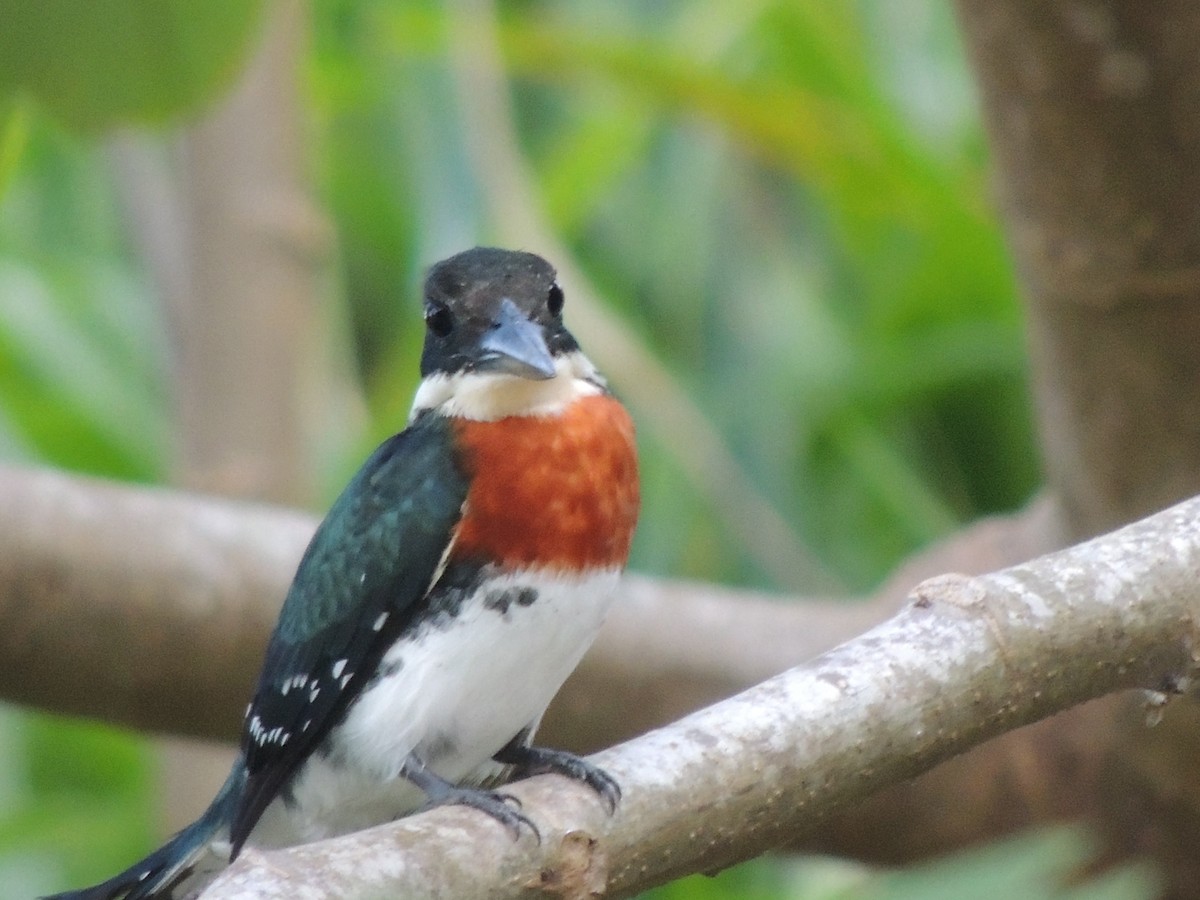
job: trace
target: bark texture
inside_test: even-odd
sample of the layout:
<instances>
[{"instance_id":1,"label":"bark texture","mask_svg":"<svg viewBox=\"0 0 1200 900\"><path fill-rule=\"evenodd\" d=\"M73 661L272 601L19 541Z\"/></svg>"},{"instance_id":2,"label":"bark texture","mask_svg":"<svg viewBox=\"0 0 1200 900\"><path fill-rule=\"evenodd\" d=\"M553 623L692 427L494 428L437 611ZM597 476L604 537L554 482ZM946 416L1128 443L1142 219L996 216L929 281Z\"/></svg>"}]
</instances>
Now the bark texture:
<instances>
[{"instance_id":1,"label":"bark texture","mask_svg":"<svg viewBox=\"0 0 1200 900\"><path fill-rule=\"evenodd\" d=\"M1136 687L1173 696L1193 682L1200 614L1200 497L1102 538L986 576L944 576L921 583L897 616L809 663L789 670L730 699L593 757L622 783L625 795L612 818L586 789L546 776L512 789L541 830L541 840L512 840L502 826L470 810L442 809L332 841L242 858L202 894L202 898L403 897L627 897L654 885L756 856L824 823L832 812L922 771L990 737L1112 691Z\"/></svg>"},{"instance_id":2,"label":"bark texture","mask_svg":"<svg viewBox=\"0 0 1200 900\"><path fill-rule=\"evenodd\" d=\"M1150 4L1097 0L1063 2L958 0L957 9L976 76L997 173L996 189L1028 303L1036 396L1047 475L1063 503L1069 528L1076 537L1094 534L1200 491L1200 176L1200 6L1181 0ZM1089 802L1109 840L1109 856L1148 853L1164 865L1169 897L1200 897L1200 799L1193 790L1195 761L1200 758L1200 714L1191 704L1175 704L1148 740L1132 715L1114 710L1111 751Z\"/></svg>"},{"instance_id":3,"label":"bark texture","mask_svg":"<svg viewBox=\"0 0 1200 900\"><path fill-rule=\"evenodd\" d=\"M960 21L977 78L997 175L996 190L1027 299L1033 349L1034 381L1046 466L1076 536L1096 534L1200 491L1200 198L1200 20L1200 6L1181 0L1147 4L1100 0L1062 2L958 0Z\"/></svg>"}]
</instances>

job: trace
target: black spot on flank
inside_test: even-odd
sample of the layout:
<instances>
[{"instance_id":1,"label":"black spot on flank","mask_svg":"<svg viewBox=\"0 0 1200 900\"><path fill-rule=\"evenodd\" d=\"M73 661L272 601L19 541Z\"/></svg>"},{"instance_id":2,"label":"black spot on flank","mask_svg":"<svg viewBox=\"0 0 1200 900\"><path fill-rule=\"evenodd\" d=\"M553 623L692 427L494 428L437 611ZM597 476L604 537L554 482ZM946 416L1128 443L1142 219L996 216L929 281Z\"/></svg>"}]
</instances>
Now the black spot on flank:
<instances>
[{"instance_id":1,"label":"black spot on flank","mask_svg":"<svg viewBox=\"0 0 1200 900\"><path fill-rule=\"evenodd\" d=\"M316 747L316 752L322 759L329 760L333 760L336 749L330 735L326 734L319 742Z\"/></svg>"},{"instance_id":2,"label":"black spot on flank","mask_svg":"<svg viewBox=\"0 0 1200 900\"><path fill-rule=\"evenodd\" d=\"M503 590L493 590L488 592L484 599L484 608L498 612L502 616L506 614L512 601L511 591Z\"/></svg>"},{"instance_id":3,"label":"black spot on flank","mask_svg":"<svg viewBox=\"0 0 1200 900\"><path fill-rule=\"evenodd\" d=\"M494 589L487 592L484 599L483 604L486 609L494 610L503 616L507 614L510 607L514 604L525 608L536 602L538 594L535 589L526 587L522 588L511 587L506 589Z\"/></svg>"},{"instance_id":4,"label":"black spot on flank","mask_svg":"<svg viewBox=\"0 0 1200 900\"><path fill-rule=\"evenodd\" d=\"M442 577L428 595L424 623L435 628L447 627L460 613L463 605L479 588L485 576L483 567L470 563L459 563L448 566Z\"/></svg>"}]
</instances>

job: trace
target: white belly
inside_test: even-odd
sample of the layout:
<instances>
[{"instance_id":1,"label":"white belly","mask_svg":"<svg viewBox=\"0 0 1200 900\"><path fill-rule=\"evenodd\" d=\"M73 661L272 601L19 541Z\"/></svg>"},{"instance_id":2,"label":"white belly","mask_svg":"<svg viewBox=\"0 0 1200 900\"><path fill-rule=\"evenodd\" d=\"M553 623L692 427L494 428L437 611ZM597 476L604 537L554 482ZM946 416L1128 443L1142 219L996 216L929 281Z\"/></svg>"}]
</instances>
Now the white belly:
<instances>
[{"instance_id":1,"label":"white belly","mask_svg":"<svg viewBox=\"0 0 1200 900\"><path fill-rule=\"evenodd\" d=\"M329 754L313 753L291 785L292 804L276 800L265 813L248 842L257 846L277 846L345 833L398 817L425 802L422 793L398 775L401 766L414 751L435 773L452 782L478 781L501 770L490 758L526 726L536 725L547 705L593 641L610 604L620 573L615 568L569 579L559 575L520 575L492 581L465 601L457 616L435 625L426 625L410 639L401 641L386 654L379 670L386 674L364 690L332 737ZM518 592L523 587L537 592L535 601L522 606ZM498 592L507 590L508 605L496 602Z\"/></svg>"}]
</instances>

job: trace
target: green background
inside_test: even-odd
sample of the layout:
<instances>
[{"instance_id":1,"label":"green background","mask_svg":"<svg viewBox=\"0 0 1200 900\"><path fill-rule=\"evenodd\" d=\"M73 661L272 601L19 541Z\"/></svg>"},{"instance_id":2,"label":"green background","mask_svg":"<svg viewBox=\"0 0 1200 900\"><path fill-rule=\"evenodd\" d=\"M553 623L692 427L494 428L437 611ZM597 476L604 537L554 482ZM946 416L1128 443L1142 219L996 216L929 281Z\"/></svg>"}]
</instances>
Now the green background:
<instances>
[{"instance_id":1,"label":"green background","mask_svg":"<svg viewBox=\"0 0 1200 900\"><path fill-rule=\"evenodd\" d=\"M1039 474L1029 409L1021 307L988 192L987 153L949 7L931 0L895 2L586 2L500 4L500 33L521 146L540 208L629 333L649 345L736 454L738 464L815 562L784 584L748 552L754 524L731 522L709 488L684 471L678 447L642 428L645 510L632 565L642 571L760 587L869 589L907 554L983 514L1016 508L1036 490ZM168 469L167 351L160 306L130 242L106 145L123 128L149 129L161 142L211 108L233 81L262 28L259 5L240 0L0 0L0 458L147 483L162 482ZM490 231L449 73L450 17L439 3L321 0L311 3L311 45L303 66L312 190L336 230L338 248L327 300L344 321L371 423L319 476L327 501L379 437L400 427L414 384L421 331L415 287L436 246L489 241ZM155 841L152 756L137 736L0 707L0 898L65 888L125 866ZM1057 831L1012 841L898 875L825 860L758 861L712 878L698 876L652 892L655 898L829 898L1149 896L1150 876L1130 868L1073 892L1061 880L1085 850L1078 835Z\"/></svg>"}]
</instances>

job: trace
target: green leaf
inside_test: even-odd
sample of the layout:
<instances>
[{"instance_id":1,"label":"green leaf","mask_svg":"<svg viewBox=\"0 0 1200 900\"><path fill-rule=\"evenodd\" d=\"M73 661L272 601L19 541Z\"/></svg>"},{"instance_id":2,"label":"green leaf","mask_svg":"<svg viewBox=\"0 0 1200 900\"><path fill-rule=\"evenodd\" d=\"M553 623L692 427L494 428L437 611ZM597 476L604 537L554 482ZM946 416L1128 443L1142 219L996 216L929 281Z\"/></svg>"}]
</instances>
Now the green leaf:
<instances>
[{"instance_id":1,"label":"green leaf","mask_svg":"<svg viewBox=\"0 0 1200 900\"><path fill-rule=\"evenodd\" d=\"M27 104L0 97L0 198L4 195L6 189L28 142L30 116Z\"/></svg>"},{"instance_id":2,"label":"green leaf","mask_svg":"<svg viewBox=\"0 0 1200 900\"><path fill-rule=\"evenodd\" d=\"M70 127L90 131L133 120L154 121L191 109L228 84L240 65L259 18L261 0L0 0L0 101L7 94L30 93Z\"/></svg>"}]
</instances>

